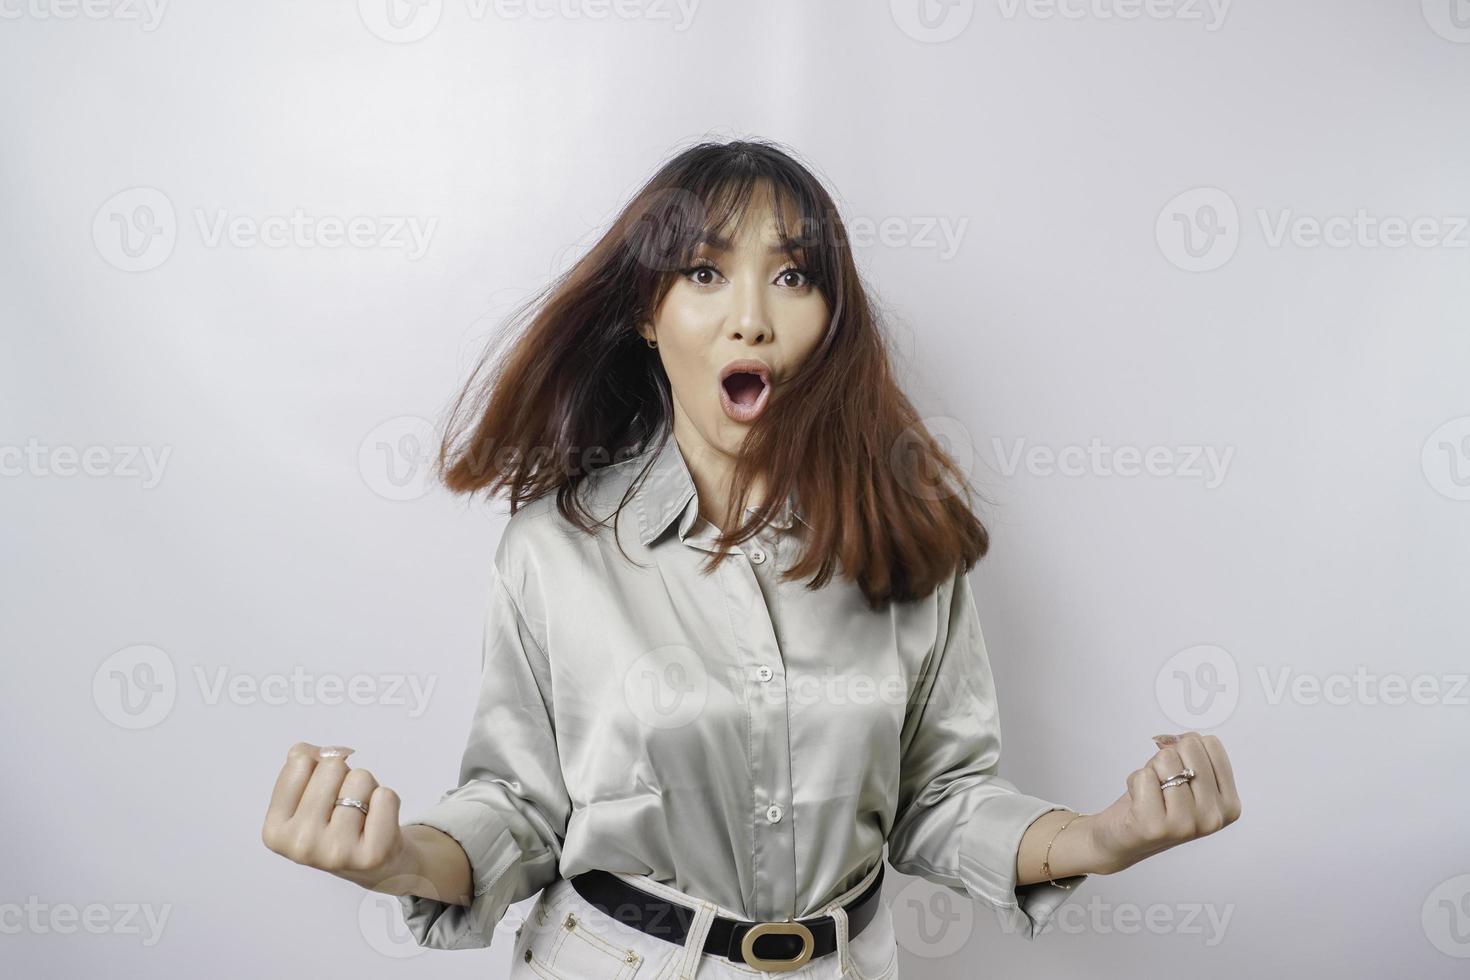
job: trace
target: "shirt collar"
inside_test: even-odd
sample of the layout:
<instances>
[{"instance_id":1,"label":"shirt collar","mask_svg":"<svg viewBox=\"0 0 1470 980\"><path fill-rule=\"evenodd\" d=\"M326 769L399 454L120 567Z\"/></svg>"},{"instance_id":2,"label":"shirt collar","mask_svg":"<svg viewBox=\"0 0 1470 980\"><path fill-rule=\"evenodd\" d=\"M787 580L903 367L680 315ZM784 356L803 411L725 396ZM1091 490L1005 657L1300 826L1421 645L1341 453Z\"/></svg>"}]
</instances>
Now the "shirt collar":
<instances>
[{"instance_id":1,"label":"shirt collar","mask_svg":"<svg viewBox=\"0 0 1470 980\"><path fill-rule=\"evenodd\" d=\"M646 547L661 534L678 517L678 534L681 540L685 538L698 517L697 494L695 485L673 433L666 431L661 444L653 449L654 458L632 498L640 524L640 540ZM810 526L795 505L795 493L788 496L785 509L772 524L779 529L789 528L795 519Z\"/></svg>"}]
</instances>

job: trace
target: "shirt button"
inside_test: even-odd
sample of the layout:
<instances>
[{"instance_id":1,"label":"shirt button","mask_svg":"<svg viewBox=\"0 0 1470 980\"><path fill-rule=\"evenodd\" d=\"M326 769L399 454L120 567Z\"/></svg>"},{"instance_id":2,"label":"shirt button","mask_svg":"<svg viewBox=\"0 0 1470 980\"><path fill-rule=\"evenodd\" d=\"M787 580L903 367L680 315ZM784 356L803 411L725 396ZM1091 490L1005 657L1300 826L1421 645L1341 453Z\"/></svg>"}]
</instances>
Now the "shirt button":
<instances>
[{"instance_id":1,"label":"shirt button","mask_svg":"<svg viewBox=\"0 0 1470 980\"><path fill-rule=\"evenodd\" d=\"M754 548L750 554L750 559L753 563L758 564L763 563L766 559L767 555L761 548Z\"/></svg>"},{"instance_id":2,"label":"shirt button","mask_svg":"<svg viewBox=\"0 0 1470 980\"><path fill-rule=\"evenodd\" d=\"M760 665L757 670L757 675L760 681L765 682L771 680L773 676L773 670L767 665Z\"/></svg>"},{"instance_id":3,"label":"shirt button","mask_svg":"<svg viewBox=\"0 0 1470 980\"><path fill-rule=\"evenodd\" d=\"M778 804L773 804L766 810L766 817L769 823L775 824L779 822L783 815L783 810Z\"/></svg>"}]
</instances>

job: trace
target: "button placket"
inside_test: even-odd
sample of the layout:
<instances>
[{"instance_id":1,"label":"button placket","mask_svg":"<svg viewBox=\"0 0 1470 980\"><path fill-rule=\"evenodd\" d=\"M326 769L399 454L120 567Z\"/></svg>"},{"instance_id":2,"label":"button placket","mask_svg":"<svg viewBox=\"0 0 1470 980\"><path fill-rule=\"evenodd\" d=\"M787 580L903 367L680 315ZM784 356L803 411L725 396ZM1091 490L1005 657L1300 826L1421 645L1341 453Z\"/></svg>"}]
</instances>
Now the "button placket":
<instances>
[{"instance_id":1,"label":"button placket","mask_svg":"<svg viewBox=\"0 0 1470 980\"><path fill-rule=\"evenodd\" d=\"M769 604L775 601L775 583L766 570L774 571L773 547L758 537L749 551L739 552L749 561L730 565L730 577L724 579L736 617L734 641L738 650L755 665L751 676L757 685L749 695L753 825L753 903L779 919L794 916L796 880L790 871L796 857L792 823L785 815L792 791L789 718L784 689L764 686L768 680L784 684L784 666L774 614Z\"/></svg>"}]
</instances>

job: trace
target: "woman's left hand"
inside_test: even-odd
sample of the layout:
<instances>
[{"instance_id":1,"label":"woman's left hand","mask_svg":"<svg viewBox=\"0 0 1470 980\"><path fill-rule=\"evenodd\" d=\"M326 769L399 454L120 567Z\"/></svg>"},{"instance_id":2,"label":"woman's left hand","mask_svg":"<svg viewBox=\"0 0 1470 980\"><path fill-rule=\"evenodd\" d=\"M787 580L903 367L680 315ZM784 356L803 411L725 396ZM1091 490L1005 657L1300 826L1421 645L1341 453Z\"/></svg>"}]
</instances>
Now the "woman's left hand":
<instances>
[{"instance_id":1,"label":"woman's left hand","mask_svg":"<svg viewBox=\"0 0 1470 980\"><path fill-rule=\"evenodd\" d=\"M1086 821L1092 840L1092 849L1103 873L1114 873L1156 853L1215 832L1238 820L1241 810L1230 761L1218 737L1191 731L1177 736L1156 736L1159 748L1149 761L1128 776L1126 792L1115 802ZM1163 789L1161 783L1188 767L1197 774L1189 781Z\"/></svg>"}]
</instances>

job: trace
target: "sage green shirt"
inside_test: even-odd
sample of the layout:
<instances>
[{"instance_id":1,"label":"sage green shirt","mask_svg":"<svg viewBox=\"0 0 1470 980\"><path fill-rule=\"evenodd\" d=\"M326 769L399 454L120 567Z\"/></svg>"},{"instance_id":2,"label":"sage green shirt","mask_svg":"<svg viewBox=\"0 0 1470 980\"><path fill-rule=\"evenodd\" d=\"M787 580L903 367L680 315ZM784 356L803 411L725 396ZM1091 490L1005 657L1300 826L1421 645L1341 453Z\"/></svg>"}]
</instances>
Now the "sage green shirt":
<instances>
[{"instance_id":1,"label":"sage green shirt","mask_svg":"<svg viewBox=\"0 0 1470 980\"><path fill-rule=\"evenodd\" d=\"M625 559L609 525L590 537L563 521L550 494L512 514L495 553L476 709L455 788L408 822L436 827L459 842L470 859L475 899L468 908L415 896L401 898L406 924L419 945L445 949L485 947L509 905L532 896L554 879L597 868L648 876L761 921L804 917L858 882L885 851L892 868L950 887L996 910L1004 926L1030 938L1074 891L1044 882L1017 888L1015 863L1020 839L1033 819L1062 805L1022 793L997 773L1001 742L996 693L968 577L961 573L925 598L870 611L857 585L837 575L818 591L778 577L794 560L806 524L791 498L778 521L707 576L698 567L712 547L716 529L699 516L695 486L673 436L643 454L608 466L586 482L584 498L595 515L609 519L630 486L632 495L616 523Z\"/></svg>"}]
</instances>

